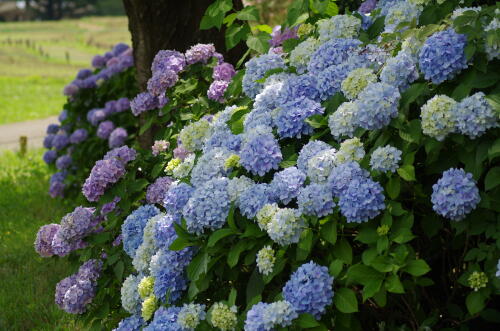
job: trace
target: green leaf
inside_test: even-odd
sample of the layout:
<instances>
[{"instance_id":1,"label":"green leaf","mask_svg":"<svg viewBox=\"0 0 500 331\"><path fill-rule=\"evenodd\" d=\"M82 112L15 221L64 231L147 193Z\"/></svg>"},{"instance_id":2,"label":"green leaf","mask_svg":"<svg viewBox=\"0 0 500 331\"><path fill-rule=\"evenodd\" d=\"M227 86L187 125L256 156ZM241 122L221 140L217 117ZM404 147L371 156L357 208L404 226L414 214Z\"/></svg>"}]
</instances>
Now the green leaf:
<instances>
[{"instance_id":1,"label":"green leaf","mask_svg":"<svg viewBox=\"0 0 500 331\"><path fill-rule=\"evenodd\" d=\"M385 286L388 292L395 293L401 294L404 293L404 288L400 280L398 275L394 274L388 277L385 281Z\"/></svg>"},{"instance_id":2,"label":"green leaf","mask_svg":"<svg viewBox=\"0 0 500 331\"><path fill-rule=\"evenodd\" d=\"M408 262L406 266L402 270L414 276L421 276L429 272L431 269L427 263L423 260L421 259L417 259L419 260L413 260Z\"/></svg>"},{"instance_id":3,"label":"green leaf","mask_svg":"<svg viewBox=\"0 0 500 331\"><path fill-rule=\"evenodd\" d=\"M378 36L379 36L383 29L384 29L385 21L385 17L383 16L379 17L378 17L369 28L367 32L370 39L371 40L372 40Z\"/></svg>"},{"instance_id":4,"label":"green leaf","mask_svg":"<svg viewBox=\"0 0 500 331\"><path fill-rule=\"evenodd\" d=\"M297 249L297 257L296 257L298 261L302 261L306 259L308 256L311 250L313 241L313 235L312 230L308 228L303 231L300 237L299 244L298 242Z\"/></svg>"},{"instance_id":5,"label":"green leaf","mask_svg":"<svg viewBox=\"0 0 500 331\"><path fill-rule=\"evenodd\" d=\"M304 314L300 314L297 320L299 326L303 329L312 328L320 326L319 322L317 321L316 320L313 315L306 313L302 313Z\"/></svg>"},{"instance_id":6,"label":"green leaf","mask_svg":"<svg viewBox=\"0 0 500 331\"><path fill-rule=\"evenodd\" d=\"M139 131L139 135L141 135L149 129L152 125L156 117L155 115L151 114L146 120L146 121L141 127Z\"/></svg>"},{"instance_id":7,"label":"green leaf","mask_svg":"<svg viewBox=\"0 0 500 331\"><path fill-rule=\"evenodd\" d=\"M369 284L373 281L380 280L384 280L384 275L371 267L361 264L357 264L350 267L347 273L347 279L352 282L367 286Z\"/></svg>"},{"instance_id":8,"label":"green leaf","mask_svg":"<svg viewBox=\"0 0 500 331\"><path fill-rule=\"evenodd\" d=\"M363 290L362 297L363 295L363 301L365 301L369 298L373 297L380 289L383 282L383 278L379 278L375 279L372 279L367 282L364 287Z\"/></svg>"},{"instance_id":9,"label":"green leaf","mask_svg":"<svg viewBox=\"0 0 500 331\"><path fill-rule=\"evenodd\" d=\"M378 235L376 229L373 228L373 226L363 226L357 235L355 239L365 244L369 244L374 243L378 240Z\"/></svg>"},{"instance_id":10,"label":"green leaf","mask_svg":"<svg viewBox=\"0 0 500 331\"><path fill-rule=\"evenodd\" d=\"M260 20L259 16L259 12L257 8L254 6L247 6L237 13L237 17L239 20L252 21L258 21Z\"/></svg>"},{"instance_id":11,"label":"green leaf","mask_svg":"<svg viewBox=\"0 0 500 331\"><path fill-rule=\"evenodd\" d=\"M263 32L267 32L265 33L271 34L272 32L272 28L268 25L263 24L265 25L260 24L262 25L257 25L253 27L253 28Z\"/></svg>"},{"instance_id":12,"label":"green leaf","mask_svg":"<svg viewBox=\"0 0 500 331\"><path fill-rule=\"evenodd\" d=\"M247 303L248 303L257 296L260 296L264 288L264 281L263 283L262 277L257 268L255 268L250 277L246 288L246 299Z\"/></svg>"},{"instance_id":13,"label":"green leaf","mask_svg":"<svg viewBox=\"0 0 500 331\"><path fill-rule=\"evenodd\" d=\"M342 239L338 241L334 247L333 252L334 255L345 263L347 264L351 264L352 262L352 248L348 241L346 239Z\"/></svg>"},{"instance_id":14,"label":"green leaf","mask_svg":"<svg viewBox=\"0 0 500 331\"><path fill-rule=\"evenodd\" d=\"M114 267L113 270L115 274L115 275L120 282L123 278L124 266L125 268L124 263L123 261L119 261Z\"/></svg>"},{"instance_id":15,"label":"green leaf","mask_svg":"<svg viewBox=\"0 0 500 331\"><path fill-rule=\"evenodd\" d=\"M239 241L229 252L227 258L227 262L228 264L231 268L235 266L238 262L240 256L243 251L245 251L252 242L246 241Z\"/></svg>"},{"instance_id":16,"label":"green leaf","mask_svg":"<svg viewBox=\"0 0 500 331\"><path fill-rule=\"evenodd\" d=\"M485 190L488 191L500 185L500 167L495 167L491 169L490 169L487 174L485 178Z\"/></svg>"},{"instance_id":17,"label":"green leaf","mask_svg":"<svg viewBox=\"0 0 500 331\"><path fill-rule=\"evenodd\" d=\"M471 315L474 315L484 309L485 305L485 298L482 294L481 292L471 292L466 298L466 305L468 310Z\"/></svg>"},{"instance_id":18,"label":"green leaf","mask_svg":"<svg viewBox=\"0 0 500 331\"><path fill-rule=\"evenodd\" d=\"M334 302L335 305L338 310L343 313L353 313L358 311L358 304L356 296L353 290L346 288L340 288L335 291Z\"/></svg>"},{"instance_id":19,"label":"green leaf","mask_svg":"<svg viewBox=\"0 0 500 331\"><path fill-rule=\"evenodd\" d=\"M132 192L133 193L142 191L145 187L149 185L149 181L143 178L141 179L139 179L131 183L130 188L130 192Z\"/></svg>"},{"instance_id":20,"label":"green leaf","mask_svg":"<svg viewBox=\"0 0 500 331\"><path fill-rule=\"evenodd\" d=\"M313 115L305 119L305 122L309 124L311 127L316 128L326 127L328 124L328 120L324 117L322 115L316 114L317 115Z\"/></svg>"},{"instance_id":21,"label":"green leaf","mask_svg":"<svg viewBox=\"0 0 500 331\"><path fill-rule=\"evenodd\" d=\"M231 229L227 228L223 228L216 231L211 234L208 240L208 244L206 245L209 247L213 247L219 240L236 233Z\"/></svg>"},{"instance_id":22,"label":"green leaf","mask_svg":"<svg viewBox=\"0 0 500 331\"><path fill-rule=\"evenodd\" d=\"M208 263L210 258L207 251L206 250L202 250L199 254L194 257L189 265L188 265L187 269L187 273L189 280L194 281L192 282L197 281L202 274L206 274L208 270Z\"/></svg>"},{"instance_id":23,"label":"green leaf","mask_svg":"<svg viewBox=\"0 0 500 331\"><path fill-rule=\"evenodd\" d=\"M400 103L401 108L406 108L420 96L428 93L428 88L426 83L417 83L413 84L407 89L403 92L401 96Z\"/></svg>"},{"instance_id":24,"label":"green leaf","mask_svg":"<svg viewBox=\"0 0 500 331\"><path fill-rule=\"evenodd\" d=\"M389 180L386 185L386 191L391 199L395 199L399 196L400 190L400 181L398 177L393 176L389 178Z\"/></svg>"},{"instance_id":25,"label":"green leaf","mask_svg":"<svg viewBox=\"0 0 500 331\"><path fill-rule=\"evenodd\" d=\"M341 260L335 259L337 260L332 261L329 267L329 272L331 276L336 277L339 275L342 270L343 266L343 262Z\"/></svg>"},{"instance_id":26,"label":"green leaf","mask_svg":"<svg viewBox=\"0 0 500 331\"><path fill-rule=\"evenodd\" d=\"M256 51L261 54L267 53L270 47L269 42L268 42L270 38L268 34L264 33L261 33L257 35L249 36L246 43L249 48Z\"/></svg>"},{"instance_id":27,"label":"green leaf","mask_svg":"<svg viewBox=\"0 0 500 331\"><path fill-rule=\"evenodd\" d=\"M237 292L235 288L231 288L231 289L228 300L228 305L231 306L235 305L236 300L237 296Z\"/></svg>"},{"instance_id":28,"label":"green leaf","mask_svg":"<svg viewBox=\"0 0 500 331\"><path fill-rule=\"evenodd\" d=\"M416 180L415 175L415 170L413 166L411 165L403 165L403 166L398 169L397 170L398 175L399 174L401 178L407 181L414 181Z\"/></svg>"},{"instance_id":29,"label":"green leaf","mask_svg":"<svg viewBox=\"0 0 500 331\"><path fill-rule=\"evenodd\" d=\"M228 27L226 31L225 38L226 49L229 50L233 48L250 33L250 29L248 25L246 24L241 25L235 24L234 24L229 27Z\"/></svg>"},{"instance_id":30,"label":"green leaf","mask_svg":"<svg viewBox=\"0 0 500 331\"><path fill-rule=\"evenodd\" d=\"M491 145L488 150L488 156L490 160L492 160L496 157L500 156L500 138L499 138L492 144Z\"/></svg>"},{"instance_id":31,"label":"green leaf","mask_svg":"<svg viewBox=\"0 0 500 331\"><path fill-rule=\"evenodd\" d=\"M190 246L193 246L193 243L184 238L180 237L179 237L170 245L169 249L173 251L178 251Z\"/></svg>"},{"instance_id":32,"label":"green leaf","mask_svg":"<svg viewBox=\"0 0 500 331\"><path fill-rule=\"evenodd\" d=\"M390 260L387 256L378 256L373 259L373 260L370 265L372 267L378 271L384 273L392 271L393 267L393 266Z\"/></svg>"},{"instance_id":33,"label":"green leaf","mask_svg":"<svg viewBox=\"0 0 500 331\"><path fill-rule=\"evenodd\" d=\"M334 246L337 240L337 232L336 221L332 220L328 220L325 224L321 225L321 229L320 234L321 232L321 237L328 242Z\"/></svg>"}]
</instances>

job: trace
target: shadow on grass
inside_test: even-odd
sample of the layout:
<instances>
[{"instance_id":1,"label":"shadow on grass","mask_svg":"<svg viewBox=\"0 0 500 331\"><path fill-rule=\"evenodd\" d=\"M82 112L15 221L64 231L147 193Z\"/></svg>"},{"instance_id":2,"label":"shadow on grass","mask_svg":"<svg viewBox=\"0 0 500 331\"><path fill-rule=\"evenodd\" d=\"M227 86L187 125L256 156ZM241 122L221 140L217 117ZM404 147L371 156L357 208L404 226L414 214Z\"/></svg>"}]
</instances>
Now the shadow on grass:
<instances>
[{"instance_id":1,"label":"shadow on grass","mask_svg":"<svg viewBox=\"0 0 500 331\"><path fill-rule=\"evenodd\" d=\"M47 193L48 181L50 173L41 160L42 151L32 152L22 158L11 152L0 152L0 330L83 330L83 326L75 317L60 310L54 303L55 286L57 282L74 272L77 266L70 263L67 259L51 258L42 258L34 251L33 244L39 227L45 224L59 222L61 217L71 210L71 202L51 199Z\"/></svg>"}]
</instances>

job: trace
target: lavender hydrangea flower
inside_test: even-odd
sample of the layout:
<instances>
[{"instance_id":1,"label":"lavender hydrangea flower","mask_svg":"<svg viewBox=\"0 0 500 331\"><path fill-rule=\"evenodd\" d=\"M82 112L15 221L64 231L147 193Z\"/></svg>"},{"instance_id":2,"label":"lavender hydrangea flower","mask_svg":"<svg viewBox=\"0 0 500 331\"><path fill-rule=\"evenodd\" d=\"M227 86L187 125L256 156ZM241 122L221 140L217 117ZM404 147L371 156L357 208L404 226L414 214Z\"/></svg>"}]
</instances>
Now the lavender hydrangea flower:
<instances>
[{"instance_id":1,"label":"lavender hydrangea flower","mask_svg":"<svg viewBox=\"0 0 500 331\"><path fill-rule=\"evenodd\" d=\"M266 72L273 69L281 68L285 69L285 63L281 56L274 54L265 54L254 58L249 61L245 63L246 71L242 81L243 91L248 97L253 98L261 91L263 87L263 83L257 83L256 81L264 77Z\"/></svg>"},{"instance_id":2,"label":"lavender hydrangea flower","mask_svg":"<svg viewBox=\"0 0 500 331\"><path fill-rule=\"evenodd\" d=\"M103 216L108 214L112 212L116 209L117 205L121 200L121 198L117 196L112 200L112 201L103 205L100 212Z\"/></svg>"},{"instance_id":3,"label":"lavender hydrangea flower","mask_svg":"<svg viewBox=\"0 0 500 331\"><path fill-rule=\"evenodd\" d=\"M49 134L57 134L60 128L60 126L56 124L49 124L46 130L46 133Z\"/></svg>"},{"instance_id":4,"label":"lavender hydrangea flower","mask_svg":"<svg viewBox=\"0 0 500 331\"><path fill-rule=\"evenodd\" d=\"M370 161L370 165L372 169L384 172L394 172L398 169L399 165L398 164L401 159L402 152L396 148L388 145L383 147L379 147L373 151Z\"/></svg>"},{"instance_id":5,"label":"lavender hydrangea flower","mask_svg":"<svg viewBox=\"0 0 500 331\"><path fill-rule=\"evenodd\" d=\"M82 142L86 140L88 136L88 131L85 129L81 128L76 130L70 135L69 139L71 144L77 144Z\"/></svg>"},{"instance_id":6,"label":"lavender hydrangea flower","mask_svg":"<svg viewBox=\"0 0 500 331\"><path fill-rule=\"evenodd\" d=\"M166 192L168 191L173 181L173 179L169 177L165 176L166 177L160 177L156 179L154 183L150 184L147 189L146 195L146 199L149 204L162 204L164 200Z\"/></svg>"},{"instance_id":7,"label":"lavender hydrangea flower","mask_svg":"<svg viewBox=\"0 0 500 331\"><path fill-rule=\"evenodd\" d=\"M94 215L94 209L92 208L76 207L73 212L66 214L61 220L61 226L57 234L58 237L64 240L69 242L74 241L81 239L85 236L90 233L92 229L96 226L96 219Z\"/></svg>"},{"instance_id":8,"label":"lavender hydrangea flower","mask_svg":"<svg viewBox=\"0 0 500 331\"><path fill-rule=\"evenodd\" d=\"M227 190L228 178L214 178L197 188L192 195L183 209L183 215L186 221L187 230L191 233L200 234L207 230L216 230L222 227L226 223L226 219L229 213L230 205L230 201Z\"/></svg>"},{"instance_id":9,"label":"lavender hydrangea flower","mask_svg":"<svg viewBox=\"0 0 500 331\"><path fill-rule=\"evenodd\" d=\"M398 106L400 97L400 93L396 87L383 83L373 83L369 85L359 94L357 102L358 110L356 114L356 123L363 128L371 130L380 129L388 125L392 118L396 118L398 111Z\"/></svg>"},{"instance_id":10,"label":"lavender hydrangea flower","mask_svg":"<svg viewBox=\"0 0 500 331\"><path fill-rule=\"evenodd\" d=\"M405 52L399 52L397 56L392 58L388 59L380 75L381 82L394 86L398 87L401 91L406 89L409 85L409 84L418 79L419 75L415 62L412 56L409 55Z\"/></svg>"},{"instance_id":11,"label":"lavender hydrangea flower","mask_svg":"<svg viewBox=\"0 0 500 331\"><path fill-rule=\"evenodd\" d=\"M160 50L156 55L153 61L151 69L153 73L170 70L176 73L182 72L186 66L186 61L185 56L181 53L177 51L167 50Z\"/></svg>"},{"instance_id":12,"label":"lavender hydrangea flower","mask_svg":"<svg viewBox=\"0 0 500 331\"><path fill-rule=\"evenodd\" d=\"M52 141L52 147L59 151L60 150L67 146L69 143L69 138L67 134L63 133L60 133L55 135Z\"/></svg>"},{"instance_id":13,"label":"lavender hydrangea flower","mask_svg":"<svg viewBox=\"0 0 500 331\"><path fill-rule=\"evenodd\" d=\"M55 235L60 229L60 224L48 224L41 227L38 232L36 238L34 245L35 246L35 250L40 256L45 257L50 257L54 255L52 244L53 239Z\"/></svg>"},{"instance_id":14,"label":"lavender hydrangea flower","mask_svg":"<svg viewBox=\"0 0 500 331\"><path fill-rule=\"evenodd\" d=\"M243 144L240 154L240 164L246 169L256 175L262 176L272 169L278 169L278 165L282 160L282 154L278 143L272 134L251 134L247 142Z\"/></svg>"},{"instance_id":15,"label":"lavender hydrangea flower","mask_svg":"<svg viewBox=\"0 0 500 331\"><path fill-rule=\"evenodd\" d=\"M252 308L248 311L244 329L246 331L269 331L274 330L275 326L287 327L291 325L293 320L297 318L298 315L293 306L288 302L283 300L269 304L260 302L252 306Z\"/></svg>"},{"instance_id":16,"label":"lavender hydrangea flower","mask_svg":"<svg viewBox=\"0 0 500 331\"><path fill-rule=\"evenodd\" d=\"M463 69L468 68L465 52L465 47L467 43L467 39L465 35L456 33L451 27L449 29L435 33L426 40L419 54L419 60L420 70L424 73L425 79L430 80L435 84L439 84L447 80L451 79Z\"/></svg>"},{"instance_id":17,"label":"lavender hydrangea flower","mask_svg":"<svg viewBox=\"0 0 500 331\"><path fill-rule=\"evenodd\" d=\"M179 78L177 74L171 70L165 70L154 73L152 77L148 80L147 87L149 93L154 96L159 96L165 93L167 89L175 85Z\"/></svg>"},{"instance_id":18,"label":"lavender hydrangea flower","mask_svg":"<svg viewBox=\"0 0 500 331\"><path fill-rule=\"evenodd\" d=\"M271 191L275 197L283 203L287 204L298 195L299 191L304 183L306 178L305 174L299 170L295 167L289 167L279 172L275 173L274 177L270 185Z\"/></svg>"},{"instance_id":19,"label":"lavender hydrangea flower","mask_svg":"<svg viewBox=\"0 0 500 331\"><path fill-rule=\"evenodd\" d=\"M483 92L478 92L464 99L454 107L454 111L456 118L456 129L461 133L473 139L482 135L488 130L499 126L499 116L495 114L493 109L486 99Z\"/></svg>"},{"instance_id":20,"label":"lavender hydrangea flower","mask_svg":"<svg viewBox=\"0 0 500 331\"><path fill-rule=\"evenodd\" d=\"M100 55L95 55L92 60L91 63L91 65L95 68L101 68L105 66L105 63L106 61L104 57Z\"/></svg>"},{"instance_id":21,"label":"lavender hydrangea flower","mask_svg":"<svg viewBox=\"0 0 500 331\"><path fill-rule=\"evenodd\" d=\"M43 158L44 162L48 164L52 164L57 158L57 152L53 150L49 150L44 153Z\"/></svg>"},{"instance_id":22,"label":"lavender hydrangea flower","mask_svg":"<svg viewBox=\"0 0 500 331\"><path fill-rule=\"evenodd\" d=\"M71 156L67 155L63 155L56 159L56 168L60 170L66 169L67 168L72 164L72 160Z\"/></svg>"},{"instance_id":23,"label":"lavender hydrangea flower","mask_svg":"<svg viewBox=\"0 0 500 331\"><path fill-rule=\"evenodd\" d=\"M269 44L273 47L277 47L282 45L284 41L291 39L296 39L298 38L297 34L298 26L290 28L285 28L282 32L282 28L279 24L273 28L271 35L271 39L269 40Z\"/></svg>"},{"instance_id":24,"label":"lavender hydrangea flower","mask_svg":"<svg viewBox=\"0 0 500 331\"><path fill-rule=\"evenodd\" d=\"M433 204L433 208L435 212L444 217L455 221L459 221L465 218L471 211L475 209L480 200L479 191L471 173L467 173L462 169L457 169L451 168L443 172L442 176L437 183L433 185L433 192L431 196L431 200Z\"/></svg>"},{"instance_id":25,"label":"lavender hydrangea flower","mask_svg":"<svg viewBox=\"0 0 500 331\"><path fill-rule=\"evenodd\" d=\"M141 316L137 315L132 315L132 316L125 318L120 321L118 325L113 331L140 331L145 324L144 321Z\"/></svg>"},{"instance_id":26,"label":"lavender hydrangea flower","mask_svg":"<svg viewBox=\"0 0 500 331\"><path fill-rule=\"evenodd\" d=\"M97 201L104 193L107 188L112 184L117 182L126 173L125 168L123 163L116 159L109 159L107 160L100 160L96 162L82 188L82 192L88 201Z\"/></svg>"},{"instance_id":27,"label":"lavender hydrangea flower","mask_svg":"<svg viewBox=\"0 0 500 331\"><path fill-rule=\"evenodd\" d=\"M313 183L300 189L297 199L298 208L300 212L306 215L321 217L325 216L332 213L333 209L336 205L333 200L332 192L330 188L327 184L319 184Z\"/></svg>"},{"instance_id":28,"label":"lavender hydrangea flower","mask_svg":"<svg viewBox=\"0 0 500 331\"><path fill-rule=\"evenodd\" d=\"M178 238L174 225L175 221L176 223L175 217L170 214L166 214L160 218L155 224L154 231L154 239L157 246L161 249L169 249L170 245Z\"/></svg>"},{"instance_id":29,"label":"lavender hydrangea flower","mask_svg":"<svg viewBox=\"0 0 500 331\"><path fill-rule=\"evenodd\" d=\"M48 149L52 148L52 142L55 136L55 134L46 134L48 135L44 137L43 146Z\"/></svg>"},{"instance_id":30,"label":"lavender hydrangea flower","mask_svg":"<svg viewBox=\"0 0 500 331\"><path fill-rule=\"evenodd\" d=\"M318 74L330 66L340 64L347 60L348 58L355 49L361 45L361 41L354 39L347 39L339 38L337 39L333 39L321 45L311 56L308 66L309 71L314 74Z\"/></svg>"},{"instance_id":31,"label":"lavender hydrangea flower","mask_svg":"<svg viewBox=\"0 0 500 331\"><path fill-rule=\"evenodd\" d=\"M225 62L219 64L214 68L212 77L214 80L231 81L232 77L236 74L236 72L232 64Z\"/></svg>"},{"instance_id":32,"label":"lavender hydrangea flower","mask_svg":"<svg viewBox=\"0 0 500 331\"><path fill-rule=\"evenodd\" d=\"M129 109L130 109L130 101L128 98L124 97L123 97L115 101L113 112L118 113L125 111Z\"/></svg>"},{"instance_id":33,"label":"lavender hydrangea flower","mask_svg":"<svg viewBox=\"0 0 500 331\"><path fill-rule=\"evenodd\" d=\"M115 126L113 122L109 121L104 121L100 123L97 129L96 136L102 139L108 139L111 133L115 128Z\"/></svg>"},{"instance_id":34,"label":"lavender hydrangea flower","mask_svg":"<svg viewBox=\"0 0 500 331\"><path fill-rule=\"evenodd\" d=\"M129 49L129 46L126 44L122 43L118 43L113 47L112 52L112 53L114 56L118 56L120 55Z\"/></svg>"},{"instance_id":35,"label":"lavender hydrangea flower","mask_svg":"<svg viewBox=\"0 0 500 331\"><path fill-rule=\"evenodd\" d=\"M182 327L177 324L177 317L179 312L181 308L179 307L172 307L166 308L161 306L155 313L153 319L149 325L142 330L147 331L163 331L167 330L172 331L185 331Z\"/></svg>"},{"instance_id":36,"label":"lavender hydrangea flower","mask_svg":"<svg viewBox=\"0 0 500 331\"><path fill-rule=\"evenodd\" d=\"M124 128L118 127L113 130L108 138L109 148L116 148L124 145L126 140L128 136L127 132Z\"/></svg>"},{"instance_id":37,"label":"lavender hydrangea flower","mask_svg":"<svg viewBox=\"0 0 500 331\"><path fill-rule=\"evenodd\" d=\"M171 184L169 189L166 193L163 202L165 209L170 213L175 216L176 215L180 216L184 207L188 201L195 189L189 185L184 183L175 182Z\"/></svg>"},{"instance_id":38,"label":"lavender hydrangea flower","mask_svg":"<svg viewBox=\"0 0 500 331\"><path fill-rule=\"evenodd\" d=\"M182 145L178 145L173 151L174 157L179 159L182 161L188 156L192 153L188 150Z\"/></svg>"},{"instance_id":39,"label":"lavender hydrangea flower","mask_svg":"<svg viewBox=\"0 0 500 331\"><path fill-rule=\"evenodd\" d=\"M87 114L87 120L94 126L96 126L102 121L106 118L106 112L102 109L91 109Z\"/></svg>"},{"instance_id":40,"label":"lavender hydrangea flower","mask_svg":"<svg viewBox=\"0 0 500 331\"><path fill-rule=\"evenodd\" d=\"M71 84L66 85L63 90L63 94L66 96L71 97L75 95L79 90L79 87L75 84L71 83Z\"/></svg>"},{"instance_id":41,"label":"lavender hydrangea flower","mask_svg":"<svg viewBox=\"0 0 500 331\"><path fill-rule=\"evenodd\" d=\"M170 146L170 144L168 141L164 140L156 140L154 143L153 147L152 145L152 153L154 156L158 156L161 152L165 152Z\"/></svg>"},{"instance_id":42,"label":"lavender hydrangea flower","mask_svg":"<svg viewBox=\"0 0 500 331\"><path fill-rule=\"evenodd\" d=\"M217 80L213 82L212 83L207 91L207 95L209 99L222 103L225 102L224 95L226 90L229 85L228 81L221 80Z\"/></svg>"},{"instance_id":43,"label":"lavender hydrangea flower","mask_svg":"<svg viewBox=\"0 0 500 331\"><path fill-rule=\"evenodd\" d=\"M301 137L302 134L311 134L313 130L305 121L310 116L324 113L324 108L318 102L305 98L301 98L287 103L282 106L275 120L279 135L281 138L294 137Z\"/></svg>"},{"instance_id":44,"label":"lavender hydrangea flower","mask_svg":"<svg viewBox=\"0 0 500 331\"><path fill-rule=\"evenodd\" d=\"M339 204L341 212L347 219L347 222L356 222L358 223L365 222L379 215L381 211L385 209L383 189L379 183L375 182L369 178L358 176L352 180L344 191L340 194Z\"/></svg>"},{"instance_id":45,"label":"lavender hydrangea flower","mask_svg":"<svg viewBox=\"0 0 500 331\"><path fill-rule=\"evenodd\" d=\"M154 109L159 108L161 103L158 97L155 96L148 92L142 92L135 97L130 103L130 107L133 115L136 116L146 111Z\"/></svg>"},{"instance_id":46,"label":"lavender hydrangea flower","mask_svg":"<svg viewBox=\"0 0 500 331\"><path fill-rule=\"evenodd\" d=\"M187 64L192 64L200 62L203 63L207 63L209 59L213 56L215 52L215 48L213 44L197 44L188 49L185 54Z\"/></svg>"},{"instance_id":47,"label":"lavender hydrangea flower","mask_svg":"<svg viewBox=\"0 0 500 331\"><path fill-rule=\"evenodd\" d=\"M142 243L144 228L147 222L150 218L159 214L159 209L152 205L145 205L140 207L131 213L125 220L121 227L123 238L123 249L129 256L133 258L137 249L140 245Z\"/></svg>"},{"instance_id":48,"label":"lavender hydrangea flower","mask_svg":"<svg viewBox=\"0 0 500 331\"><path fill-rule=\"evenodd\" d=\"M308 172L307 171L308 165L309 160L316 155L321 152L327 150L331 148L331 146L324 142L319 140L313 140L304 145L299 153L297 164L297 168L304 173Z\"/></svg>"},{"instance_id":49,"label":"lavender hydrangea flower","mask_svg":"<svg viewBox=\"0 0 500 331\"><path fill-rule=\"evenodd\" d=\"M326 307L332 303L333 293L333 278L328 273L328 268L317 264L311 261L311 262L304 264L293 273L290 279L285 285L283 289L283 296L293 307L297 313L309 313L319 320L321 316L326 312Z\"/></svg>"},{"instance_id":50,"label":"lavender hydrangea flower","mask_svg":"<svg viewBox=\"0 0 500 331\"><path fill-rule=\"evenodd\" d=\"M103 158L104 160L113 159L117 159L121 162L125 164L134 160L135 160L137 153L133 148L129 148L128 146L122 146L111 150L107 152Z\"/></svg>"},{"instance_id":51,"label":"lavender hydrangea flower","mask_svg":"<svg viewBox=\"0 0 500 331\"><path fill-rule=\"evenodd\" d=\"M359 12L363 14L368 14L373 10L374 10L377 4L377 0L365 0L360 6L358 9Z\"/></svg>"}]
</instances>

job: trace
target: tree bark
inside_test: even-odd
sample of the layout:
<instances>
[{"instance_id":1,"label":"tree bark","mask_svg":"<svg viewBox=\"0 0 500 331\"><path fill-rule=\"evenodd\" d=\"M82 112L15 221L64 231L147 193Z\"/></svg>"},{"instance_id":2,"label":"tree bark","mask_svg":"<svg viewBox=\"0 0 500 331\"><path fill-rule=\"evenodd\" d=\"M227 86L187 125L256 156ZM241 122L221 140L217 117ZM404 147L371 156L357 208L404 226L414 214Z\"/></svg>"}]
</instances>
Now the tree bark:
<instances>
[{"instance_id":1,"label":"tree bark","mask_svg":"<svg viewBox=\"0 0 500 331\"><path fill-rule=\"evenodd\" d=\"M132 35L132 41L136 71L136 79L138 86L142 92L146 89L147 82L151 75L151 63L159 50L169 49L183 52L196 43L213 43L218 51L222 53L225 49L224 36L224 30L219 31L215 29L200 31L199 25L205 11L214 0L156 0L152 1L138 0L123 0L125 10L129 20L129 29ZM243 54L243 47L238 47L225 54L226 61L235 63ZM143 148L150 148L153 138L150 130L138 139ZM241 0L233 0L234 8L239 9L243 7Z\"/></svg>"}]
</instances>

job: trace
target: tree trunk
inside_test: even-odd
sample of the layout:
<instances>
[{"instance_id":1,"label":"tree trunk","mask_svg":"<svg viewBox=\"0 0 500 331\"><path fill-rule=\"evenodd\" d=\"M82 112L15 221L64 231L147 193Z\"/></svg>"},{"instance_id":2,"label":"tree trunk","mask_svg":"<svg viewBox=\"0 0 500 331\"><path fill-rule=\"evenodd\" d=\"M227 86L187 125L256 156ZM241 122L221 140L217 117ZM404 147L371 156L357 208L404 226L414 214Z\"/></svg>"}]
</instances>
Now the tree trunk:
<instances>
[{"instance_id":1,"label":"tree trunk","mask_svg":"<svg viewBox=\"0 0 500 331\"><path fill-rule=\"evenodd\" d=\"M136 80L140 90L144 91L151 74L151 64L156 54L159 50L169 49L183 52L196 43L213 43L218 51L223 53L225 49L223 30L219 31L215 29L200 31L199 25L206 9L214 0L157 0L153 1L135 0L123 0L125 10L129 20L129 29L132 35L132 41L136 71ZM243 54L243 47L238 47L225 54L226 60L235 63ZM138 139L143 148L150 148L153 142L152 134L150 130ZM242 8L241 0L233 0L235 9Z\"/></svg>"}]
</instances>

